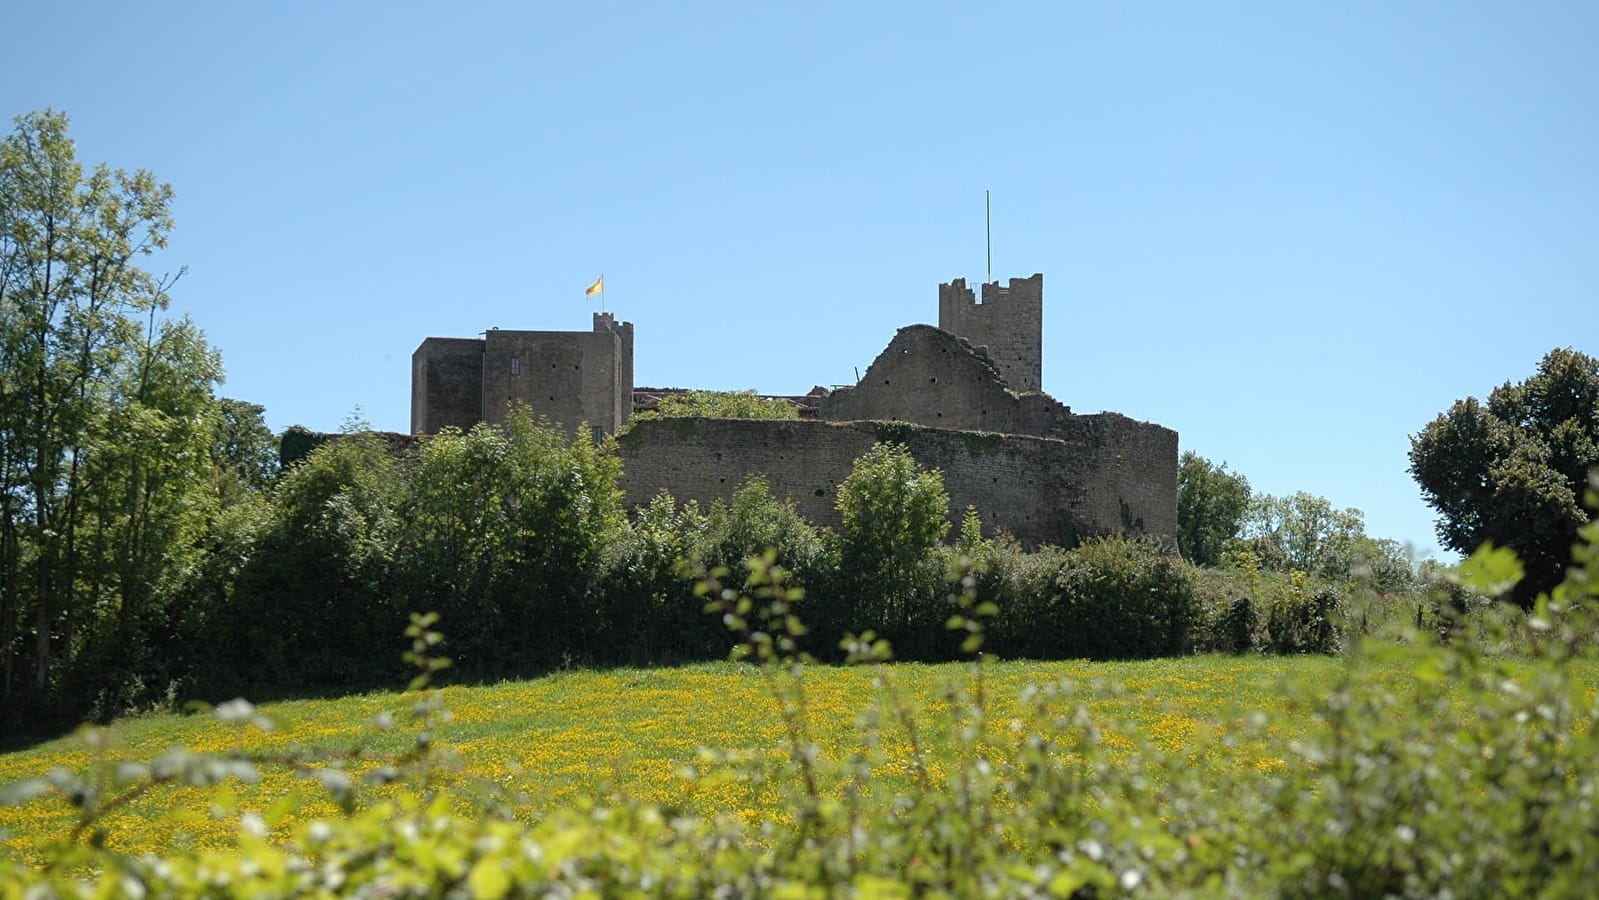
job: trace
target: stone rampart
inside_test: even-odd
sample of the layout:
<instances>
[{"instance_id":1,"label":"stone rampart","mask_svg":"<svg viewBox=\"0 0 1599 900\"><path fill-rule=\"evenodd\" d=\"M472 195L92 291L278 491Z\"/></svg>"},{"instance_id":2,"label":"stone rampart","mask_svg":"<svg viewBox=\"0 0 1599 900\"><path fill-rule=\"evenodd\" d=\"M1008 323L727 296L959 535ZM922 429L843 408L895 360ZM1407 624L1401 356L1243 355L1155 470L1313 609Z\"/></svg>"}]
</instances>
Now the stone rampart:
<instances>
[{"instance_id":1,"label":"stone rampart","mask_svg":"<svg viewBox=\"0 0 1599 900\"><path fill-rule=\"evenodd\" d=\"M1010 532L1026 545L1070 542L1075 536L1135 530L1167 539L1175 534L1176 435L1168 430L1116 416L1114 421L1084 423L1080 441L917 427L902 423L745 420L692 418L636 421L620 440L625 501L631 509L646 504L662 489L681 502L693 499L704 505L727 499L751 474L764 474L774 494L794 501L801 514L814 523L835 527L840 523L835 505L838 486L850 473L854 461L879 440L902 441L921 465L942 470L950 500L950 519L957 522L968 505L978 508L987 533Z\"/></svg>"}]
</instances>

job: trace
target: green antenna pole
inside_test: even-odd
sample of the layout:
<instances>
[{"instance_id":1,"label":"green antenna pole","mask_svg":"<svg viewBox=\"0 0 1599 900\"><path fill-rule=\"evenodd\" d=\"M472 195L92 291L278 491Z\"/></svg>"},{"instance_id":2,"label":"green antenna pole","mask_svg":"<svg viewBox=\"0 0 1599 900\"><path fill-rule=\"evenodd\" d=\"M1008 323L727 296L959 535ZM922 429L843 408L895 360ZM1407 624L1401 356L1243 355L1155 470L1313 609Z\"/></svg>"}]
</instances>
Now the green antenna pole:
<instances>
[{"instance_id":1,"label":"green antenna pole","mask_svg":"<svg viewBox=\"0 0 1599 900\"><path fill-rule=\"evenodd\" d=\"M985 282L992 282L992 255L991 232L991 213L990 192L985 189L985 236L987 252L987 275Z\"/></svg>"}]
</instances>

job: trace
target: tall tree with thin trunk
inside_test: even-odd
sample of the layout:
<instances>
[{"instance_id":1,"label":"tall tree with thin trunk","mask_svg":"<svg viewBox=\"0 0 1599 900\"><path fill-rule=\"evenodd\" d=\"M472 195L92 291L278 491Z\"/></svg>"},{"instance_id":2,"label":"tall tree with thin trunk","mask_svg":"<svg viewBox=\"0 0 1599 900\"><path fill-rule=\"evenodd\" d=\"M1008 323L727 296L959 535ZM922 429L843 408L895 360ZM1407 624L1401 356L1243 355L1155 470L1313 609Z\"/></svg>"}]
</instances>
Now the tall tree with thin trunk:
<instances>
[{"instance_id":1,"label":"tall tree with thin trunk","mask_svg":"<svg viewBox=\"0 0 1599 900\"><path fill-rule=\"evenodd\" d=\"M172 189L145 171L129 172L80 164L65 115L46 110L17 117L13 131L0 140L0 707L19 692L43 698L93 626L105 592L124 592L135 607L152 562L161 558L170 529L157 523L170 492L190 477L170 470L197 429L209 440L219 364L191 325L158 322L171 281L156 277L136 263L168 242Z\"/></svg>"}]
</instances>

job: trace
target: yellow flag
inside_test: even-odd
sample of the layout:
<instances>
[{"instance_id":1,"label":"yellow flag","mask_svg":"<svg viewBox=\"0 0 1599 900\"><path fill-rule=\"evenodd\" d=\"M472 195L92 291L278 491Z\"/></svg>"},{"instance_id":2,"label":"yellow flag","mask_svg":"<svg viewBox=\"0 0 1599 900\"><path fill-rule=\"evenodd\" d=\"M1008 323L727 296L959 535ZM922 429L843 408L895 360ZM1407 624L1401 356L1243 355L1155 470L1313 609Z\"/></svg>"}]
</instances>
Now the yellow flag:
<instances>
[{"instance_id":1,"label":"yellow flag","mask_svg":"<svg viewBox=\"0 0 1599 900\"><path fill-rule=\"evenodd\" d=\"M602 274L598 279L585 290L585 297L592 296L598 293L603 293L604 289L604 277Z\"/></svg>"}]
</instances>

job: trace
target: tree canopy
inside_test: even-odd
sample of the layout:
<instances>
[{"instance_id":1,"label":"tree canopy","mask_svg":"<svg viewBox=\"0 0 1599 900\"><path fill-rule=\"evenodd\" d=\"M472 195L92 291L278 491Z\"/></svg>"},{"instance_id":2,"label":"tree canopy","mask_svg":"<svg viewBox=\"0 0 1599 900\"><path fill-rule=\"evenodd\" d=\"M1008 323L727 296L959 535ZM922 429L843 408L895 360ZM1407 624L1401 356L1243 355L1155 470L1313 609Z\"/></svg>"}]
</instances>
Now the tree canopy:
<instances>
[{"instance_id":1,"label":"tree canopy","mask_svg":"<svg viewBox=\"0 0 1599 900\"><path fill-rule=\"evenodd\" d=\"M1599 360L1573 349L1556 349L1545 355L1533 376L1518 384L1507 382L1490 393L1485 403L1472 396L1457 402L1412 437L1409 465L1427 503L1438 512L1437 535L1444 546L1468 555L1486 542L1515 549L1527 571L1514 596L1524 607L1561 580L1580 526L1592 517L1581 501L1589 471L1599 466Z\"/></svg>"},{"instance_id":2,"label":"tree canopy","mask_svg":"<svg viewBox=\"0 0 1599 900\"><path fill-rule=\"evenodd\" d=\"M137 264L168 242L172 189L148 172L84 166L78 159L65 116L48 110L19 116L11 133L0 139L0 708L42 707L66 688L73 658L125 656L132 636L163 615L162 606L195 559L200 535L215 510L217 491L210 475L219 418L212 391L221 376L220 360L191 322L162 317L173 278L158 277ZM79 685L81 691L118 691L115 685ZM137 681L130 660L121 676Z\"/></svg>"},{"instance_id":3,"label":"tree canopy","mask_svg":"<svg viewBox=\"0 0 1599 900\"><path fill-rule=\"evenodd\" d=\"M1191 451L1185 451L1181 457L1178 476L1178 544L1184 557L1195 564L1213 566L1219 564L1227 547L1238 535L1251 498L1250 482L1242 475L1228 471L1225 463L1217 465Z\"/></svg>"}]
</instances>

